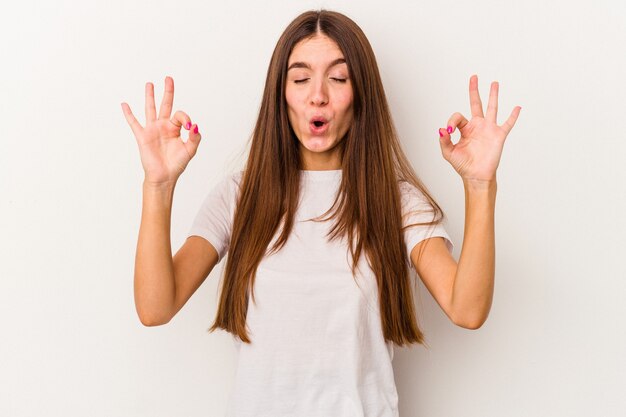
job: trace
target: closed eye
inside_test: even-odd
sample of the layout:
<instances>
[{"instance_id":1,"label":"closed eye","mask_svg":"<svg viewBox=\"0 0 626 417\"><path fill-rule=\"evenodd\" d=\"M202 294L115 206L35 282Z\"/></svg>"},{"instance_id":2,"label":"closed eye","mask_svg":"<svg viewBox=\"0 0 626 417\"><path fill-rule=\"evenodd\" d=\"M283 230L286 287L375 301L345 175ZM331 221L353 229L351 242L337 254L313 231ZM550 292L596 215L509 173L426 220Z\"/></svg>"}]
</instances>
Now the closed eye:
<instances>
[{"instance_id":1,"label":"closed eye","mask_svg":"<svg viewBox=\"0 0 626 417\"><path fill-rule=\"evenodd\" d=\"M331 80L341 83L344 83L348 80L345 78L331 78Z\"/></svg>"},{"instance_id":2,"label":"closed eye","mask_svg":"<svg viewBox=\"0 0 626 417\"><path fill-rule=\"evenodd\" d=\"M309 79L307 78L303 78L305 79L300 79L294 80L294 83L299 84L299 83L303 83Z\"/></svg>"}]
</instances>

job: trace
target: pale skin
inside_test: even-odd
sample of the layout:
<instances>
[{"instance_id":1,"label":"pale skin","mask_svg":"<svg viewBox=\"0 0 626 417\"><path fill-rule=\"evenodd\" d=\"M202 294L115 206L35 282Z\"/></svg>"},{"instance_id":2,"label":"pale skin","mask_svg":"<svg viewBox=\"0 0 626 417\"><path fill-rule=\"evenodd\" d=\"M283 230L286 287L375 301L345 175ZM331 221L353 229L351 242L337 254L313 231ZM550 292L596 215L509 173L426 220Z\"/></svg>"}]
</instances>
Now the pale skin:
<instances>
[{"instance_id":1,"label":"pale skin","mask_svg":"<svg viewBox=\"0 0 626 417\"><path fill-rule=\"evenodd\" d=\"M170 230L172 200L176 182L197 151L201 136L187 114L179 110L172 116L174 85L171 77L166 77L164 96L157 116L152 83L146 83L145 98L146 125L142 126L135 118L128 104L122 103L123 113L132 130L138 144L144 172L142 216L136 255L134 284L136 309L141 322L147 326L161 325L170 321L205 280L217 263L218 257L216 250L209 242L198 236L189 237L175 255L171 255ZM513 127L521 109L518 105L502 126L496 123L498 83L492 82L487 112L484 116L477 86L477 76L470 77L470 102L472 118L468 121L461 113L454 113L447 122L452 134L457 128L461 135L459 142L453 145L449 133L441 129L440 143L443 156L463 179L466 205L464 239L458 264L447 250L443 238L436 237L417 243L411 254L412 263L425 285L448 317L457 325L469 329L478 329L487 318L492 303L495 269L494 217L496 188L496 172L506 137ZM315 170L341 169L338 148L352 120L352 89L343 55L335 43L327 37L319 35L296 45L289 60L288 77L286 96L290 122L300 142L304 169ZM321 114L328 120L328 129L321 135L308 130L311 117ZM184 143L180 133L183 127L189 131L189 139ZM423 253L418 262L417 255L421 249Z\"/></svg>"},{"instance_id":2,"label":"pale skin","mask_svg":"<svg viewBox=\"0 0 626 417\"><path fill-rule=\"evenodd\" d=\"M353 118L352 106L353 100L353 92L347 66L343 54L335 42L325 36L319 35L312 38L303 40L294 47L288 61L287 84L285 90L289 121L299 141L303 168L307 170L333 170L341 168L339 144L351 125ZM311 131L310 125L311 119L319 115L327 119L327 130L320 134Z\"/></svg>"},{"instance_id":3,"label":"pale skin","mask_svg":"<svg viewBox=\"0 0 626 417\"><path fill-rule=\"evenodd\" d=\"M505 140L518 118L521 108L517 105L502 125L497 124L498 97L499 85L497 81L492 82L486 114L483 114L483 107L478 90L478 80L476 75L471 75L469 85L470 106L472 118L468 121L461 113L454 113L448 120L449 131L439 128L442 155L462 178L465 191L465 222L463 242L458 264L449 253L442 237L433 238L418 243L411 253L412 262L425 285L449 318L459 326L470 329L478 329L486 321L492 304L495 273L495 247L494 224L495 200L497 188L496 174ZM452 143L450 135L456 128L461 133L460 139L456 144ZM423 248L423 253L419 264L416 256Z\"/></svg>"}]
</instances>

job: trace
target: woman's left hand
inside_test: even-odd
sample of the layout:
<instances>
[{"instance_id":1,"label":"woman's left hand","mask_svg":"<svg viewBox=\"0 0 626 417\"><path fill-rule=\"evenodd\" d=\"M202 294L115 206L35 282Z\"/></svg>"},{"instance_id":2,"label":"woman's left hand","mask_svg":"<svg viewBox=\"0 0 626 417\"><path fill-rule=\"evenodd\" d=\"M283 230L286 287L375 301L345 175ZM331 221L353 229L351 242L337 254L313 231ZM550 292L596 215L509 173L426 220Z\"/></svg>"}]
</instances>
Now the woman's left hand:
<instances>
[{"instance_id":1,"label":"woman's left hand","mask_svg":"<svg viewBox=\"0 0 626 417\"><path fill-rule=\"evenodd\" d=\"M443 156L461 176L464 180L477 181L488 181L495 180L496 174L505 140L514 125L521 110L521 106L516 106L507 120L501 126L497 125L498 90L499 86L497 81L492 82L486 116L483 116L483 108L478 89L478 82L476 74L470 77L469 90L472 119L468 121L461 113L455 113L450 117L447 128L439 128L440 143ZM461 136L459 142L453 145L450 135L458 127Z\"/></svg>"}]
</instances>

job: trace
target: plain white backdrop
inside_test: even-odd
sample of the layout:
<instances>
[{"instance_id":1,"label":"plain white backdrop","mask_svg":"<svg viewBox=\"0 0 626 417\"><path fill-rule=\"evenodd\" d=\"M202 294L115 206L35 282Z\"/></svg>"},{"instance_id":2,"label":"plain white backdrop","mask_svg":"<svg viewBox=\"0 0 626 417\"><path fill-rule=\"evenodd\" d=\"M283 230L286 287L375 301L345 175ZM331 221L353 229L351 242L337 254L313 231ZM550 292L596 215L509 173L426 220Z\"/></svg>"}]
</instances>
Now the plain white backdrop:
<instances>
[{"instance_id":1,"label":"plain white backdrop","mask_svg":"<svg viewBox=\"0 0 626 417\"><path fill-rule=\"evenodd\" d=\"M464 215L463 182L440 154L438 130L456 110L469 117L468 77L478 74L480 92L486 107L490 81L500 81L499 124L506 119L515 105L523 106L517 123L507 139L499 169L496 217L496 283L493 307L485 326L472 332L452 325L423 286L419 284L418 315L429 345L396 350L394 361L402 417L626 416L626 327L626 269L624 260L626 152L624 129L626 7L623 2L595 1L343 1L69 1L7 2L0 17L0 42L3 59L0 81L0 329L0 415L10 417L41 416L223 416L234 375L236 355L228 333L206 333L215 315L222 262L169 325L150 328L142 326L135 312L133 293L134 254L140 220L143 173L135 140L119 105L125 100L143 124L144 84L154 81L158 106L166 74L175 78L174 108L188 112L204 136L198 152L177 184L172 217L172 250L178 250L205 195L222 176L241 166L258 110L270 54L282 30L299 12L322 7L346 13L362 27L375 51L397 128L412 164L445 210L457 260L462 246Z\"/></svg>"}]
</instances>

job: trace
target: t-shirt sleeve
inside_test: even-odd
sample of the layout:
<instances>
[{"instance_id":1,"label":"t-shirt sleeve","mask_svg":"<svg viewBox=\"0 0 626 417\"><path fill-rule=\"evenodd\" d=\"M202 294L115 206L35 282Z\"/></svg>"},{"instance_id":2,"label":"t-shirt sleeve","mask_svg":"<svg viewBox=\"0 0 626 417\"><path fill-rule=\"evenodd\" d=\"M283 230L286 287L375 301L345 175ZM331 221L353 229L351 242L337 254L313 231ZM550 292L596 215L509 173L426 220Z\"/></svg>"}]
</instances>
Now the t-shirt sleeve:
<instances>
[{"instance_id":1,"label":"t-shirt sleeve","mask_svg":"<svg viewBox=\"0 0 626 417\"><path fill-rule=\"evenodd\" d=\"M239 182L241 174L237 173L226 176L212 188L204 200L188 232L188 236L200 236L207 240L216 250L218 254L218 263L223 259L229 248L233 220Z\"/></svg>"},{"instance_id":2,"label":"t-shirt sleeve","mask_svg":"<svg viewBox=\"0 0 626 417\"><path fill-rule=\"evenodd\" d=\"M409 225L417 223L426 223L434 220L434 211L423 193L416 187L404 181L400 182L400 188L402 205L403 227ZM419 225L407 227L404 231L404 235L409 264L412 266L411 259L411 253L416 244L427 238L434 237L443 237L449 252L453 252L454 246L451 239L442 223L432 225Z\"/></svg>"}]
</instances>

